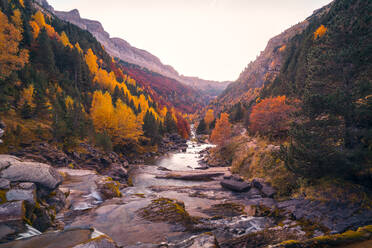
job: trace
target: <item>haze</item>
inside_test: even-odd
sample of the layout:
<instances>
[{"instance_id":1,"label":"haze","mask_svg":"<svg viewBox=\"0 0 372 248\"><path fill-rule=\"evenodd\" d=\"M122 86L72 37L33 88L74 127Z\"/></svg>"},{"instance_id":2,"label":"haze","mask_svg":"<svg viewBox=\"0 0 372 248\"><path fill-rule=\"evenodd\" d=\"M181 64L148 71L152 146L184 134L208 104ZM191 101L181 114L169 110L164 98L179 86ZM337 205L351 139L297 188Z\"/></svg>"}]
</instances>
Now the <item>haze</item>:
<instances>
[{"instance_id":1,"label":"haze","mask_svg":"<svg viewBox=\"0 0 372 248\"><path fill-rule=\"evenodd\" d=\"M171 65L181 74L189 76L197 76L204 79L223 81L228 80L235 80L250 61L254 60L259 53L264 49L269 39L311 15L314 10L328 4L331 0L193 0L107 0L103 1L95 0L49 0L50 4L57 10L69 10L78 8L82 17L100 21L111 36L123 38L133 46L146 50L160 58L163 63Z\"/></svg>"}]
</instances>

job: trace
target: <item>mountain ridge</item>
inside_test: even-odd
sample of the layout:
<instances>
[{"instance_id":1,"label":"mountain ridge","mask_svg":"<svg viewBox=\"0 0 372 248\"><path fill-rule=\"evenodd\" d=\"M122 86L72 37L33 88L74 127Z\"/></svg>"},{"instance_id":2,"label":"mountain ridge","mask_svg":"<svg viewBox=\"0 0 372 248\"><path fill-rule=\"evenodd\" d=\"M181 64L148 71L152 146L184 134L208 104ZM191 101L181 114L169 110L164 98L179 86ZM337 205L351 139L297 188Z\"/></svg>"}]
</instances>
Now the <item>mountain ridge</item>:
<instances>
[{"instance_id":1,"label":"mountain ridge","mask_svg":"<svg viewBox=\"0 0 372 248\"><path fill-rule=\"evenodd\" d=\"M92 33L105 48L110 55L118 58L126 62L141 66L162 75L176 80L184 84L199 90L204 94L212 98L218 96L227 86L230 82L228 81L220 82L181 75L170 65L164 65L159 58L147 51L142 49L139 49L133 46L128 42L121 38L115 37L110 37L109 33L105 31L101 23L98 21L81 18L79 11L76 9L69 11L55 11L52 7L48 9L61 19L76 25L83 29L87 30ZM39 0L42 6L50 6L46 0Z\"/></svg>"}]
</instances>

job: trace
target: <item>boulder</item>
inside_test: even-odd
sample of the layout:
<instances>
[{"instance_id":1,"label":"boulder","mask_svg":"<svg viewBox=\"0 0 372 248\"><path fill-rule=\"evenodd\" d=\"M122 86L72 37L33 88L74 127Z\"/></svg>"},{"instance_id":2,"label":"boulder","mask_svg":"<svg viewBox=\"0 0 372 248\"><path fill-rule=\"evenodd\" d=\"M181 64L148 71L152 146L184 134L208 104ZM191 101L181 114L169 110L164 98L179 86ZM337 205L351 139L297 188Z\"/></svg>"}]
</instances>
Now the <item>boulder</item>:
<instances>
[{"instance_id":1,"label":"boulder","mask_svg":"<svg viewBox=\"0 0 372 248\"><path fill-rule=\"evenodd\" d=\"M185 171L181 172L172 172L165 175L160 175L155 177L157 178L164 179L176 179L180 180L199 181L209 181L213 179L214 177L218 177L224 175L224 172L210 172L190 171Z\"/></svg>"},{"instance_id":2,"label":"boulder","mask_svg":"<svg viewBox=\"0 0 372 248\"><path fill-rule=\"evenodd\" d=\"M4 178L12 182L31 182L36 183L49 189L54 189L61 184L63 179L61 175L53 168L49 165L40 163L32 162L21 162L16 158L8 157L4 158L0 156L0 161L2 161L2 164L7 163L11 164L4 169L0 172L0 177Z\"/></svg>"},{"instance_id":3,"label":"boulder","mask_svg":"<svg viewBox=\"0 0 372 248\"><path fill-rule=\"evenodd\" d=\"M6 179L2 178L0 178L0 189L4 190L5 189L10 189L10 181Z\"/></svg>"},{"instance_id":4,"label":"boulder","mask_svg":"<svg viewBox=\"0 0 372 248\"><path fill-rule=\"evenodd\" d=\"M36 203L36 190L34 189L11 189L7 192L6 193L6 197L7 201L25 201L33 205Z\"/></svg>"},{"instance_id":5,"label":"boulder","mask_svg":"<svg viewBox=\"0 0 372 248\"><path fill-rule=\"evenodd\" d=\"M15 221L23 222L23 220L25 216L25 202L23 201L14 201L12 202L8 202L0 205L0 223L6 222Z\"/></svg>"},{"instance_id":6,"label":"boulder","mask_svg":"<svg viewBox=\"0 0 372 248\"><path fill-rule=\"evenodd\" d=\"M0 244L0 248L10 247L25 248L51 248L49 247L58 248L117 248L118 246L113 242L111 238L93 229L87 228L77 228L75 229L67 230L55 232L49 232L45 233L25 239L18 240L3 244Z\"/></svg>"},{"instance_id":7,"label":"boulder","mask_svg":"<svg viewBox=\"0 0 372 248\"><path fill-rule=\"evenodd\" d=\"M20 159L14 156L8 155L0 155L0 170L2 170L8 167L13 163L21 162L20 161Z\"/></svg>"},{"instance_id":8,"label":"boulder","mask_svg":"<svg viewBox=\"0 0 372 248\"><path fill-rule=\"evenodd\" d=\"M220 181L221 186L227 189L238 192L243 192L248 191L251 187L250 183L238 181L230 179Z\"/></svg>"},{"instance_id":9,"label":"boulder","mask_svg":"<svg viewBox=\"0 0 372 248\"><path fill-rule=\"evenodd\" d=\"M218 247L216 239L214 235L209 233L205 233L200 235L192 239L192 244L189 246L186 247L190 248L213 248Z\"/></svg>"},{"instance_id":10,"label":"boulder","mask_svg":"<svg viewBox=\"0 0 372 248\"><path fill-rule=\"evenodd\" d=\"M263 188L262 186L261 191L264 195L264 196L269 197L273 197L276 193L277 191L272 187L268 184L263 184Z\"/></svg>"}]
</instances>

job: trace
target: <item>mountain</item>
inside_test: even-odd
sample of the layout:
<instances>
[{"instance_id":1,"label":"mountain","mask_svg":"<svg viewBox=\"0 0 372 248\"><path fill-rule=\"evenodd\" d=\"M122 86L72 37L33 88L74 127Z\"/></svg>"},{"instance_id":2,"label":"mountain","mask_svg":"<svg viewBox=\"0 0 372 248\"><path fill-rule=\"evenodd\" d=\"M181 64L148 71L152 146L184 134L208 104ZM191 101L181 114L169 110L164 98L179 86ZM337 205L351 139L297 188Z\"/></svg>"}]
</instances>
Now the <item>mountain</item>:
<instances>
[{"instance_id":1,"label":"mountain","mask_svg":"<svg viewBox=\"0 0 372 248\"><path fill-rule=\"evenodd\" d=\"M313 15L304 21L297 24L271 39L268 43L264 51L262 51L255 61L249 63L248 65L239 76L238 80L230 84L215 101L213 105L217 105L219 109L228 109L236 103L241 102L249 103L257 98L260 92L260 90L264 85L266 83L274 81L279 74L284 59L284 55L287 47L287 43L294 37L302 33L308 26L310 20L326 13L330 9L330 5L315 11L314 11Z\"/></svg>"},{"instance_id":2,"label":"mountain","mask_svg":"<svg viewBox=\"0 0 372 248\"><path fill-rule=\"evenodd\" d=\"M106 50L111 56L116 57L126 62L137 65L162 75L176 80L184 84L192 87L200 91L205 95L211 98L218 96L227 86L231 82L220 82L204 80L196 77L189 77L181 75L172 67L168 65L164 65L159 58L144 50L139 49L132 46L126 41L120 38L111 38L109 34L104 29L102 25L97 21L85 19L81 18L79 11L76 9L68 12L58 11L53 11L55 15L64 20L74 24L92 33L100 43L104 46ZM46 0L41 0L46 7L47 5Z\"/></svg>"}]
</instances>

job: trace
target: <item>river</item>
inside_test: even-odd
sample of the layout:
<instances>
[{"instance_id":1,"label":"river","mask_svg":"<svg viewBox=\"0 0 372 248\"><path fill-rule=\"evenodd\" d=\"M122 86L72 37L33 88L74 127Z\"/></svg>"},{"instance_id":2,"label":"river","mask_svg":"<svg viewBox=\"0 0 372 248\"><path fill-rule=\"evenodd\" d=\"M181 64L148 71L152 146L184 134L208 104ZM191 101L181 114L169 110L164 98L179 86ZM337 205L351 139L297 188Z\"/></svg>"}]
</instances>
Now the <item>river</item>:
<instances>
[{"instance_id":1,"label":"river","mask_svg":"<svg viewBox=\"0 0 372 248\"><path fill-rule=\"evenodd\" d=\"M104 201L99 197L93 183L99 176L92 172L84 171L65 170L64 173L69 174L69 179L61 186L70 191L70 210L56 216L60 221L71 227L82 226L91 226L108 235L119 245L125 247L151 247L163 243L176 243L194 236L196 231L186 230L182 225L165 221L150 221L143 218L138 214L139 210L151 204L154 199L165 198L175 199L184 202L186 211L192 216L200 219L202 225L207 226L223 239L259 230L267 226L269 222L263 218L249 217L249 209L244 209L245 198L241 195L225 190L220 186L219 181L224 174L229 174L228 168L213 168L206 170L198 170L200 157L199 152L213 145L197 143L193 139L187 142L188 146L185 152L180 151L166 155L149 165L138 165L131 172L133 187L129 187L122 190L122 197ZM182 180L163 178L171 173L192 173L196 174L215 173L219 175L211 180ZM242 205L242 210L237 214L227 209L226 215L224 210L210 209L214 206L231 202ZM212 219L214 215L222 215L221 219Z\"/></svg>"}]
</instances>

